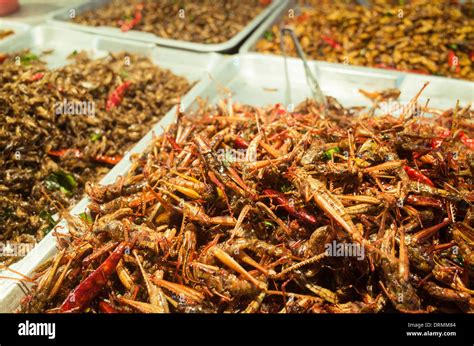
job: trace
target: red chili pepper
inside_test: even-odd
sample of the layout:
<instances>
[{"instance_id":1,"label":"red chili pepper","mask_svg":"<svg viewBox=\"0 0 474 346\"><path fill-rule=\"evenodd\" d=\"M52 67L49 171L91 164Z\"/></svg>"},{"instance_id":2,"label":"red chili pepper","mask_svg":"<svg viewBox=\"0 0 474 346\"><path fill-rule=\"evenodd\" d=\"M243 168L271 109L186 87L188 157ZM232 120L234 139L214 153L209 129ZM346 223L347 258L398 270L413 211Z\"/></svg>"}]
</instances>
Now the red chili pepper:
<instances>
[{"instance_id":1,"label":"red chili pepper","mask_svg":"<svg viewBox=\"0 0 474 346\"><path fill-rule=\"evenodd\" d=\"M65 155L70 152L72 152L74 157L78 158L82 158L83 156L82 152L78 149L70 148L66 149L54 150L49 150L47 153L52 156L61 157ZM97 155L99 156L94 157L94 160L98 162L106 163L114 165L120 161L122 157L117 155L118 156L116 156Z\"/></svg>"},{"instance_id":2,"label":"red chili pepper","mask_svg":"<svg viewBox=\"0 0 474 346\"><path fill-rule=\"evenodd\" d=\"M332 47L336 49L340 49L343 47L337 41L327 36L323 35L321 35L322 40L326 43L328 44Z\"/></svg>"},{"instance_id":3,"label":"red chili pepper","mask_svg":"<svg viewBox=\"0 0 474 346\"><path fill-rule=\"evenodd\" d=\"M450 136L451 135L451 131L448 129L443 129L443 131L439 134L439 138L440 137L444 139Z\"/></svg>"},{"instance_id":4,"label":"red chili pepper","mask_svg":"<svg viewBox=\"0 0 474 346\"><path fill-rule=\"evenodd\" d=\"M136 298L140 289L141 288L137 285L136 285L132 294L132 295L131 299L134 300L136 300Z\"/></svg>"},{"instance_id":5,"label":"red chili pepper","mask_svg":"<svg viewBox=\"0 0 474 346\"><path fill-rule=\"evenodd\" d=\"M61 305L60 312L80 311L86 307L104 287L112 274L114 273L118 263L122 257L125 250L128 246L128 242L121 242L107 259L72 291Z\"/></svg>"},{"instance_id":6,"label":"red chili pepper","mask_svg":"<svg viewBox=\"0 0 474 346\"><path fill-rule=\"evenodd\" d=\"M440 147L444 139L450 136L451 135L451 131L447 129L444 129L438 136L438 138L436 138L432 139L431 143L431 147L432 149L436 149Z\"/></svg>"},{"instance_id":7,"label":"red chili pepper","mask_svg":"<svg viewBox=\"0 0 474 346\"><path fill-rule=\"evenodd\" d=\"M395 69L398 71L412 73L420 74L429 75L429 73L425 71L416 69Z\"/></svg>"},{"instance_id":8,"label":"red chili pepper","mask_svg":"<svg viewBox=\"0 0 474 346\"><path fill-rule=\"evenodd\" d=\"M114 156L99 155L95 157L94 158L95 161L109 164L114 165L119 162L122 158L122 157L118 155Z\"/></svg>"},{"instance_id":9,"label":"red chili pepper","mask_svg":"<svg viewBox=\"0 0 474 346\"><path fill-rule=\"evenodd\" d=\"M135 15L133 19L127 22L124 22L121 26L121 30L124 32L126 32L130 30L138 24L141 20L143 16L142 17L142 12L144 5L142 4L138 4L135 11Z\"/></svg>"},{"instance_id":10,"label":"red chili pepper","mask_svg":"<svg viewBox=\"0 0 474 346\"><path fill-rule=\"evenodd\" d=\"M121 103L123 96L126 90L130 87L131 83L132 82L126 81L117 87L109 96L106 105L106 110L108 111L113 108L117 106Z\"/></svg>"},{"instance_id":11,"label":"red chili pepper","mask_svg":"<svg viewBox=\"0 0 474 346\"><path fill-rule=\"evenodd\" d=\"M471 51L469 57L470 55L470 60L473 61L474 61L474 50Z\"/></svg>"},{"instance_id":12,"label":"red chili pepper","mask_svg":"<svg viewBox=\"0 0 474 346\"><path fill-rule=\"evenodd\" d=\"M274 199L278 204L278 205L283 207L288 213L294 217L298 218L300 220L310 224L316 224L317 222L316 218L312 215L308 214L306 210L302 209L298 211L295 208L286 197L285 195L277 191L270 189L266 189L262 192L270 198Z\"/></svg>"},{"instance_id":13,"label":"red chili pepper","mask_svg":"<svg viewBox=\"0 0 474 346\"><path fill-rule=\"evenodd\" d=\"M0 64L4 62L7 58L7 55L5 54L0 54Z\"/></svg>"},{"instance_id":14,"label":"red chili pepper","mask_svg":"<svg viewBox=\"0 0 474 346\"><path fill-rule=\"evenodd\" d=\"M247 149L249 145L242 137L237 136L234 141L234 146L238 149Z\"/></svg>"},{"instance_id":15,"label":"red chili pepper","mask_svg":"<svg viewBox=\"0 0 474 346\"><path fill-rule=\"evenodd\" d=\"M102 302L99 302L99 309L104 313L117 313L120 312L113 307L113 306L108 303L104 301L100 301Z\"/></svg>"},{"instance_id":16,"label":"red chili pepper","mask_svg":"<svg viewBox=\"0 0 474 346\"><path fill-rule=\"evenodd\" d=\"M455 57L456 57L454 52L451 50L449 50L448 53L448 63L450 67L455 66Z\"/></svg>"},{"instance_id":17,"label":"red chili pepper","mask_svg":"<svg viewBox=\"0 0 474 346\"><path fill-rule=\"evenodd\" d=\"M78 158L82 157L82 154L80 150L78 149L70 148L66 148L68 149L53 150L49 150L47 153L52 156L61 157L65 155L67 153L72 152L74 156L74 157Z\"/></svg>"},{"instance_id":18,"label":"red chili pepper","mask_svg":"<svg viewBox=\"0 0 474 346\"><path fill-rule=\"evenodd\" d=\"M44 73L40 73L42 72L38 73L37 73L32 76L29 80L31 82L33 82L41 79L42 77L43 79Z\"/></svg>"},{"instance_id":19,"label":"red chili pepper","mask_svg":"<svg viewBox=\"0 0 474 346\"><path fill-rule=\"evenodd\" d=\"M165 136L173 149L174 150L178 152L181 152L183 149L181 147L170 134L166 133L166 135Z\"/></svg>"},{"instance_id":20,"label":"red chili pepper","mask_svg":"<svg viewBox=\"0 0 474 346\"><path fill-rule=\"evenodd\" d=\"M474 151L474 139L468 137L465 133L461 131L459 134L459 137L462 143L471 149L473 149Z\"/></svg>"},{"instance_id":21,"label":"red chili pepper","mask_svg":"<svg viewBox=\"0 0 474 346\"><path fill-rule=\"evenodd\" d=\"M448 63L451 68L454 67L455 67L455 72L458 73L460 72L460 68L458 59L454 52L455 51L449 50L448 55Z\"/></svg>"},{"instance_id":22,"label":"red chili pepper","mask_svg":"<svg viewBox=\"0 0 474 346\"><path fill-rule=\"evenodd\" d=\"M308 20L310 16L309 13L305 12L304 13L296 17L296 21L300 23L302 23Z\"/></svg>"},{"instance_id":23,"label":"red chili pepper","mask_svg":"<svg viewBox=\"0 0 474 346\"><path fill-rule=\"evenodd\" d=\"M269 5L272 1L273 0L261 0L259 1L261 5L265 6Z\"/></svg>"},{"instance_id":24,"label":"red chili pepper","mask_svg":"<svg viewBox=\"0 0 474 346\"><path fill-rule=\"evenodd\" d=\"M280 103L276 103L274 107L274 111L275 110L277 114L282 115L282 114L286 114L286 110L282 108L281 109L281 105Z\"/></svg>"},{"instance_id":25,"label":"red chili pepper","mask_svg":"<svg viewBox=\"0 0 474 346\"><path fill-rule=\"evenodd\" d=\"M431 142L431 147L432 149L436 149L440 147L443 142L443 139L437 138L436 139L432 139Z\"/></svg>"},{"instance_id":26,"label":"red chili pepper","mask_svg":"<svg viewBox=\"0 0 474 346\"><path fill-rule=\"evenodd\" d=\"M411 180L418 181L420 182L431 186L434 187L434 183L426 176L422 173L406 165L405 164L404 168Z\"/></svg>"}]
</instances>

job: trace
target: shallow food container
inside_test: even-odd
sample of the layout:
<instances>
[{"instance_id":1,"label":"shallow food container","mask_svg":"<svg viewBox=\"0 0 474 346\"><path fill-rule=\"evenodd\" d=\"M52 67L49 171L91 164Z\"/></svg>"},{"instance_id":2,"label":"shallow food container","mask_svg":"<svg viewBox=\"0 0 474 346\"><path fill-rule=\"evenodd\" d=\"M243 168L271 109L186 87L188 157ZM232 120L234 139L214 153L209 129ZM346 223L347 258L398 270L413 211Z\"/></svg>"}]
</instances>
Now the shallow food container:
<instances>
[{"instance_id":1,"label":"shallow food container","mask_svg":"<svg viewBox=\"0 0 474 346\"><path fill-rule=\"evenodd\" d=\"M277 11L273 12L252 34L242 45L239 49L239 53L246 53L253 52L269 56L276 56L272 53L256 52L256 45L258 41L264 37L266 31L272 28L276 24L282 23L284 17L290 15L290 13L295 16L299 14L302 7L293 0L287 2L285 6L280 7ZM350 69L359 69L363 72L366 69L378 70L386 72L394 72L402 74L419 75L425 75L406 71L400 71L389 69L372 67L357 65L352 65L340 63L333 63ZM439 78L448 79L455 79L457 78L439 76ZM366 2L359 0L360 5L366 5ZM466 79L458 79L460 80L467 81ZM309 56L307 60L311 60ZM316 59L311 61L317 61ZM434 75L428 75L434 77Z\"/></svg>"},{"instance_id":2,"label":"shallow food container","mask_svg":"<svg viewBox=\"0 0 474 346\"><path fill-rule=\"evenodd\" d=\"M100 26L96 27L74 23L70 21L70 14L74 9L76 17L86 11L99 8L105 5L110 0L92 0L73 8L67 8L55 14L49 21L51 24L58 25L71 29L83 31L120 38L146 42L171 47L202 52L227 52L237 47L239 43L245 39L268 15L276 11L279 12L282 7L286 4L286 0L273 0L271 4L255 17L236 35L227 41L216 44L208 44L192 42L162 38L152 33L134 30L123 32L118 28L107 26Z\"/></svg>"},{"instance_id":3,"label":"shallow food container","mask_svg":"<svg viewBox=\"0 0 474 346\"><path fill-rule=\"evenodd\" d=\"M359 88L370 91L392 88L401 89L400 102L406 104L421 88L426 81L431 82L419 98L419 103L423 104L430 98L430 107L449 108L454 107L457 99L463 105L472 102L474 89L471 82L421 75L409 75L375 69L350 69L341 65L322 62L309 62L310 69L317 75L323 92L338 99L345 106L367 106L371 103L358 92ZM232 101L254 105L264 105L282 103L285 98L285 88L286 82L282 57L249 53L226 58L217 62L222 62L218 68L205 75L202 81L195 86L182 100L181 105L184 110L197 108L197 98L207 99L211 104L222 98L228 98L230 92ZM176 106L166 114L100 182L104 184L113 183L119 176L123 176L131 167L130 154L143 152L151 142L154 135L160 135L166 127L175 120ZM31 275L38 266L56 253L56 240L50 232L22 261L15 264L14 268L24 274ZM289 81L291 85L292 101L295 105L311 95L305 80L305 73L301 61L295 58L288 59ZM7 312L16 308L24 294L17 283L12 280L0 280L0 311ZM76 215L85 211L90 200L84 198L73 208L71 213ZM67 224L63 219L56 228L56 232L67 232ZM0 275L14 276L12 273L5 272Z\"/></svg>"},{"instance_id":4,"label":"shallow food container","mask_svg":"<svg viewBox=\"0 0 474 346\"><path fill-rule=\"evenodd\" d=\"M23 30L21 34L16 35L14 41L8 38L0 41L0 52L13 52L28 48L34 53L39 53L53 49L51 53L42 57L51 69L68 64L67 56L75 50L86 50L92 57L99 58L104 56L109 52L115 52L126 51L147 56L160 67L168 68L176 74L184 76L191 82L198 80L210 71L216 68L222 60L222 56L215 53L202 54L161 47L141 42L135 42L123 39L103 36L57 27L52 25L44 24L33 28L27 32Z\"/></svg>"},{"instance_id":5,"label":"shallow food container","mask_svg":"<svg viewBox=\"0 0 474 346\"><path fill-rule=\"evenodd\" d=\"M6 39L4 42L0 41L0 52L14 52L29 48L34 53L39 54L45 51L53 50L42 57L50 68L56 68L68 64L67 56L75 50L86 50L92 58L100 58L111 52L127 51L131 53L140 54L148 57L158 66L169 69L177 75L183 76L191 82L197 82L219 67L224 59L221 55L214 53L205 54L160 47L150 44L130 41L109 37L102 37L92 34L55 27L48 25L42 25L25 32L15 34L14 40ZM55 252L55 239L50 232L45 238L32 249L29 255L11 266L11 268L23 273L30 273L37 263L41 263ZM0 312L9 311L18 304L18 300L13 299L11 294L20 288L11 280L0 279ZM12 276L12 272L4 271L0 276ZM199 82L191 91L198 87ZM130 154L125 154L126 160Z\"/></svg>"}]
</instances>

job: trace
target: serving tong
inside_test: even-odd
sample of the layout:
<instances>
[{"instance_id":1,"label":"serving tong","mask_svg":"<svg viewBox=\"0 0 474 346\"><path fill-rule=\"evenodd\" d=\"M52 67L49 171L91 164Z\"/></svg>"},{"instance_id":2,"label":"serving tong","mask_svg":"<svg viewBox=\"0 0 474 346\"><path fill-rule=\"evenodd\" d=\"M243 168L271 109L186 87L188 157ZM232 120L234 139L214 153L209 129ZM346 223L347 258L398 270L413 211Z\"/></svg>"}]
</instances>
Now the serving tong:
<instances>
[{"instance_id":1,"label":"serving tong","mask_svg":"<svg viewBox=\"0 0 474 346\"><path fill-rule=\"evenodd\" d=\"M313 97L315 101L319 104L327 105L326 98L323 93L316 78L311 70L309 66L305 55L297 37L296 36L292 28L288 27L282 27L280 30L281 35L280 44L281 51L283 55L285 68L286 88L285 96L285 100L287 105L291 104L291 88L289 78L287 58L286 50L284 42L284 37L287 33L292 40L296 48L297 53L299 57L303 63L307 82L310 89Z\"/></svg>"}]
</instances>

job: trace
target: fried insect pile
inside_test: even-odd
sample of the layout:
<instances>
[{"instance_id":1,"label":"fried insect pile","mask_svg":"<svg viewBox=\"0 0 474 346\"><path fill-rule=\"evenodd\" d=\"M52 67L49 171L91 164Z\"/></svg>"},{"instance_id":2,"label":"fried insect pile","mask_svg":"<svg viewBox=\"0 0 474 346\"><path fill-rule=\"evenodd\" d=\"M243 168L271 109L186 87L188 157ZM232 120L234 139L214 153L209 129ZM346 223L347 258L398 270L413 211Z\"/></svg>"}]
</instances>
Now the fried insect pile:
<instances>
[{"instance_id":1,"label":"fried insect pile","mask_svg":"<svg viewBox=\"0 0 474 346\"><path fill-rule=\"evenodd\" d=\"M420 0L402 1L370 0L368 6L361 5L356 1L343 1L320 0L306 2L313 6L302 10L300 15L295 14L295 10L284 17L284 23L293 27L306 54L311 59L420 73L474 80L474 4L471 0L464 3L439 0ZM273 26L256 45L256 51L280 54L280 23ZM288 39L285 43L288 52L297 56L292 42Z\"/></svg>"},{"instance_id":2,"label":"fried insect pile","mask_svg":"<svg viewBox=\"0 0 474 346\"><path fill-rule=\"evenodd\" d=\"M82 196L85 181L97 179L107 172L135 142L139 140L178 100L191 87L187 80L155 65L147 58L125 53L114 54L100 59L92 60L83 52L72 54L70 64L58 69L49 69L41 59L47 59L47 55L42 57L30 52L20 53L0 56L1 71L0 78L0 179L0 241L11 240L19 242L33 242L40 239L51 229L55 222L52 217L58 205L65 208Z\"/></svg>"},{"instance_id":3,"label":"fried insect pile","mask_svg":"<svg viewBox=\"0 0 474 346\"><path fill-rule=\"evenodd\" d=\"M400 114L373 115L374 110L346 109L329 97L325 110L310 101L305 101L290 114L279 105L260 108L223 101L213 106L202 103L198 109L188 114L177 114L177 121L156 137L146 152L136 157L128 174L110 185L87 184L86 191L90 199L88 217L70 218L70 235L58 235L59 253L39 268L36 288L25 297L20 310L32 312L207 312L211 313L344 312L473 312L473 270L474 210L473 206L474 140L473 113L469 107L439 111L432 109L407 108ZM364 93L374 100L383 99L383 93ZM417 95L407 106L415 106Z\"/></svg>"},{"instance_id":4,"label":"fried insect pile","mask_svg":"<svg viewBox=\"0 0 474 346\"><path fill-rule=\"evenodd\" d=\"M97 9L88 11L79 15L74 19L74 23L96 26L107 26L118 27L124 32L135 30L153 33L161 38L210 44L222 43L232 38L272 2L267 0L211 0L187 1L163 0L159 1L149 0L113 0L109 4Z\"/></svg>"}]
</instances>

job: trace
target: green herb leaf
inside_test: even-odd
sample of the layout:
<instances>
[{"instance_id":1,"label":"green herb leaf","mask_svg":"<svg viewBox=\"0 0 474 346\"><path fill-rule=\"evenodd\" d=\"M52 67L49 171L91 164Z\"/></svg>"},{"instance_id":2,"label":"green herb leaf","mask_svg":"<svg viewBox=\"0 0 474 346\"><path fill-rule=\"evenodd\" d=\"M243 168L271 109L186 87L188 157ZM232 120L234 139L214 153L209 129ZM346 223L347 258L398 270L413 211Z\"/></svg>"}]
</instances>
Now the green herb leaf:
<instances>
[{"instance_id":1,"label":"green herb leaf","mask_svg":"<svg viewBox=\"0 0 474 346\"><path fill-rule=\"evenodd\" d=\"M44 182L46 188L51 191L60 189L60 185L57 182L55 178L54 179L51 175L47 177Z\"/></svg>"},{"instance_id":2,"label":"green herb leaf","mask_svg":"<svg viewBox=\"0 0 474 346\"><path fill-rule=\"evenodd\" d=\"M101 139L102 135L101 133L91 133L89 136L92 141L94 142L100 139Z\"/></svg>"},{"instance_id":3,"label":"green herb leaf","mask_svg":"<svg viewBox=\"0 0 474 346\"><path fill-rule=\"evenodd\" d=\"M274 39L274 36L272 32L270 31L265 31L264 36L265 39L269 41L270 41Z\"/></svg>"},{"instance_id":4,"label":"green herb leaf","mask_svg":"<svg viewBox=\"0 0 474 346\"><path fill-rule=\"evenodd\" d=\"M50 232L55 226L57 223L58 222L54 220L50 212L45 210L44 210L40 212L39 217L48 223L45 229L44 230L46 234Z\"/></svg>"},{"instance_id":5,"label":"green herb leaf","mask_svg":"<svg viewBox=\"0 0 474 346\"><path fill-rule=\"evenodd\" d=\"M20 57L21 59L21 63L24 65L26 65L32 62L33 61L39 60L39 57L36 55L32 53L27 53Z\"/></svg>"},{"instance_id":6,"label":"green herb leaf","mask_svg":"<svg viewBox=\"0 0 474 346\"><path fill-rule=\"evenodd\" d=\"M93 219L92 218L88 213L84 212L83 212L79 214L79 217L84 221L89 224L92 224L93 223Z\"/></svg>"},{"instance_id":7,"label":"green herb leaf","mask_svg":"<svg viewBox=\"0 0 474 346\"><path fill-rule=\"evenodd\" d=\"M61 171L51 173L47 176L44 182L45 185L48 190L59 190L66 195L71 195L74 190L77 186L77 183L72 175L68 173Z\"/></svg>"},{"instance_id":8,"label":"green herb leaf","mask_svg":"<svg viewBox=\"0 0 474 346\"><path fill-rule=\"evenodd\" d=\"M274 227L273 223L272 223L268 221L263 221L263 223L266 227L270 228L274 228Z\"/></svg>"},{"instance_id":9,"label":"green herb leaf","mask_svg":"<svg viewBox=\"0 0 474 346\"><path fill-rule=\"evenodd\" d=\"M40 212L39 217L44 220L50 222L54 222L54 221L50 212L44 210Z\"/></svg>"},{"instance_id":10,"label":"green herb leaf","mask_svg":"<svg viewBox=\"0 0 474 346\"><path fill-rule=\"evenodd\" d=\"M449 44L448 47L454 50L457 50L458 49L458 45L456 44Z\"/></svg>"},{"instance_id":11,"label":"green herb leaf","mask_svg":"<svg viewBox=\"0 0 474 346\"><path fill-rule=\"evenodd\" d=\"M125 70L121 69L123 70L120 70L119 75L124 79L128 79L129 75L129 73Z\"/></svg>"},{"instance_id":12,"label":"green herb leaf","mask_svg":"<svg viewBox=\"0 0 474 346\"><path fill-rule=\"evenodd\" d=\"M335 147L335 148L328 149L324 154L324 158L330 161L335 153L340 153L340 151L339 147Z\"/></svg>"}]
</instances>

